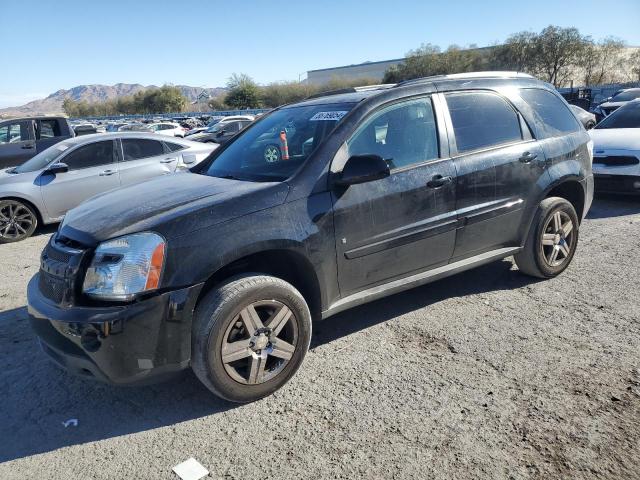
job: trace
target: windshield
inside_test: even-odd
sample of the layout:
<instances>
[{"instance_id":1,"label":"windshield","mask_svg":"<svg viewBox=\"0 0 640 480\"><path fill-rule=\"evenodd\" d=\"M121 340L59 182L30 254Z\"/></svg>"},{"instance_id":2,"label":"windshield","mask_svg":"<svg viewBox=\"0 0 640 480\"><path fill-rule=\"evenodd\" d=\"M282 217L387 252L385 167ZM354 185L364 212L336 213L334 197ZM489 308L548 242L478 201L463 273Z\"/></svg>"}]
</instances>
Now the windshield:
<instances>
[{"instance_id":1,"label":"windshield","mask_svg":"<svg viewBox=\"0 0 640 480\"><path fill-rule=\"evenodd\" d=\"M621 92L613 97L611 98L610 102L618 102L629 101L638 98L640 98L640 89L634 89L636 90L625 91Z\"/></svg>"},{"instance_id":2,"label":"windshield","mask_svg":"<svg viewBox=\"0 0 640 480\"><path fill-rule=\"evenodd\" d=\"M640 102L634 102L625 105L614 112L599 123L595 128L596 129L640 128Z\"/></svg>"},{"instance_id":3,"label":"windshield","mask_svg":"<svg viewBox=\"0 0 640 480\"><path fill-rule=\"evenodd\" d=\"M21 165L15 168L14 173L25 173L38 171L43 169L70 147L70 145L64 142L59 143L54 145L36 155Z\"/></svg>"},{"instance_id":4,"label":"windshield","mask_svg":"<svg viewBox=\"0 0 640 480\"><path fill-rule=\"evenodd\" d=\"M311 153L353 107L353 103L289 107L273 112L240 134L227 148L218 155L205 173L211 176L253 181L283 181L292 175L303 163Z\"/></svg>"}]
</instances>

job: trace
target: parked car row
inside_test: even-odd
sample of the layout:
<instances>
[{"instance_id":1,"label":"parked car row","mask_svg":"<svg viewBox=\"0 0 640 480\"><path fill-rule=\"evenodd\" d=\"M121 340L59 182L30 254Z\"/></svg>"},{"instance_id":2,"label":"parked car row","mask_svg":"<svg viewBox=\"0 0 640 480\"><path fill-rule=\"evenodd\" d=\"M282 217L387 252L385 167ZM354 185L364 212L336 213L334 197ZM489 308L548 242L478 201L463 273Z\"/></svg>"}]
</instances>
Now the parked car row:
<instances>
[{"instance_id":1,"label":"parked car row","mask_svg":"<svg viewBox=\"0 0 640 480\"><path fill-rule=\"evenodd\" d=\"M215 395L236 402L249 402L273 393L290 379L302 363L310 343L312 319L326 318L345 309L512 255L521 272L540 278L554 278L568 267L577 249L580 225L590 207L593 194L593 141L579 120L553 87L526 75L503 72L433 77L321 96L273 110L238 133L187 173L163 176L103 193L70 210L42 253L40 271L29 283L27 297L31 323L50 358L74 374L118 384L147 383L190 368ZM65 175L71 179L72 148L95 148L90 158L112 159L96 169L114 178L132 154L125 144L135 136L118 133L67 140L52 148L58 157L36 162L28 182L44 190ZM189 141L149 135L138 138L163 144L160 159L174 159L173 145ZM9 230L28 212L7 205L0 219Z\"/></svg>"},{"instance_id":2,"label":"parked car row","mask_svg":"<svg viewBox=\"0 0 640 480\"><path fill-rule=\"evenodd\" d=\"M619 91L614 95L604 100L604 101L592 108L592 112L596 115L598 123L600 121L609 115L628 102L640 98L640 88L629 88L627 89L623 89Z\"/></svg>"},{"instance_id":3,"label":"parked car row","mask_svg":"<svg viewBox=\"0 0 640 480\"><path fill-rule=\"evenodd\" d=\"M109 190L195 166L209 155L217 146L176 139L164 140L153 134L137 133L106 133L101 135L81 136L64 140L41 152L19 166L0 171L0 243L20 241L32 235L39 223L46 224L60 222L67 212L88 198Z\"/></svg>"}]
</instances>

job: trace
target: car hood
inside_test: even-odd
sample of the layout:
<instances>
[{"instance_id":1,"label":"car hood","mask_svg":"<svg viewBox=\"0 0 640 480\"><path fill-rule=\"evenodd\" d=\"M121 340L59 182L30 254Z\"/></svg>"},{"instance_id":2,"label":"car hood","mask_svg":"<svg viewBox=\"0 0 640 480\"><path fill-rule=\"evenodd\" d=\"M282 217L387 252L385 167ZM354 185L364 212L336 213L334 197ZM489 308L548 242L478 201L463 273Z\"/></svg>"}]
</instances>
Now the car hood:
<instances>
[{"instance_id":1,"label":"car hood","mask_svg":"<svg viewBox=\"0 0 640 480\"><path fill-rule=\"evenodd\" d=\"M42 171L29 172L23 173L9 173L9 171L16 167L11 167L4 169L0 170L0 185L8 185L27 182L35 180Z\"/></svg>"},{"instance_id":2,"label":"car hood","mask_svg":"<svg viewBox=\"0 0 640 480\"><path fill-rule=\"evenodd\" d=\"M618 102L606 102L599 105L598 106L598 107L607 108L613 108L620 107L629 102L626 101L622 101Z\"/></svg>"},{"instance_id":3,"label":"car hood","mask_svg":"<svg viewBox=\"0 0 640 480\"><path fill-rule=\"evenodd\" d=\"M224 179L186 172L161 177L108 192L94 197L68 212L59 233L63 236L93 247L101 241L127 234L151 230L159 233L169 240L212 225L284 203L288 190L288 184L280 182L259 183Z\"/></svg>"},{"instance_id":4,"label":"car hood","mask_svg":"<svg viewBox=\"0 0 640 480\"><path fill-rule=\"evenodd\" d=\"M600 129L596 128L588 131L594 143L594 152L601 150L623 150L640 151L640 128L608 129Z\"/></svg>"}]
</instances>

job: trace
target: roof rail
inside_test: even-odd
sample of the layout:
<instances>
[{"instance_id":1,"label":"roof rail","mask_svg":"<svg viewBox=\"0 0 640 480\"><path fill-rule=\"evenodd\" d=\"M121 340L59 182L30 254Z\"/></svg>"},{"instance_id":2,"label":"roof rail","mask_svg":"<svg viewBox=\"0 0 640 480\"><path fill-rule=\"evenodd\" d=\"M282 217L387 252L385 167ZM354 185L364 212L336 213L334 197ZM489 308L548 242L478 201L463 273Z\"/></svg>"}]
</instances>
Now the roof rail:
<instances>
[{"instance_id":1,"label":"roof rail","mask_svg":"<svg viewBox=\"0 0 640 480\"><path fill-rule=\"evenodd\" d=\"M408 80L398 83L397 86L402 86L410 84L426 82L438 79L463 79L486 78L536 78L531 75L525 73L514 71L481 71L477 72L468 72L424 77Z\"/></svg>"},{"instance_id":2,"label":"roof rail","mask_svg":"<svg viewBox=\"0 0 640 480\"><path fill-rule=\"evenodd\" d=\"M328 96L349 93L365 92L370 91L381 90L391 88L397 85L395 84L380 84L376 85L369 85L357 87L350 87L329 91L316 93L306 98L308 99L313 99Z\"/></svg>"}]
</instances>

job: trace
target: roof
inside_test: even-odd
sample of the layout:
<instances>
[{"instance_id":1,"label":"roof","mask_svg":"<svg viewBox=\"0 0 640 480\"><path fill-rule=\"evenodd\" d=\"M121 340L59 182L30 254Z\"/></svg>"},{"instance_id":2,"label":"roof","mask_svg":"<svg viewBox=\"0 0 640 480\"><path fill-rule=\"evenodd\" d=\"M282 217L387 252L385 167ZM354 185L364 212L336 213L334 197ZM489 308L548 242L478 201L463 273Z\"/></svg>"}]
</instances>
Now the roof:
<instances>
[{"instance_id":1,"label":"roof","mask_svg":"<svg viewBox=\"0 0 640 480\"><path fill-rule=\"evenodd\" d=\"M78 136L64 140L61 143L68 145L77 145L85 143L90 143L93 141L114 139L121 138L146 138L161 141L165 141L177 143L184 143L182 142L192 143L191 141L176 137L166 136L151 132L109 132L107 133L100 133Z\"/></svg>"},{"instance_id":2,"label":"roof","mask_svg":"<svg viewBox=\"0 0 640 480\"><path fill-rule=\"evenodd\" d=\"M407 86L418 85L425 83L433 83L440 84L450 82L458 82L462 80L494 80L498 79L530 81L538 81L531 75L524 73L512 71L485 71L481 72L473 72L425 77L409 80L395 84L386 84L348 88L331 92L325 92L288 106L302 106L319 105L341 103L356 103L362 100L379 94L385 91Z\"/></svg>"},{"instance_id":3,"label":"roof","mask_svg":"<svg viewBox=\"0 0 640 480\"><path fill-rule=\"evenodd\" d=\"M10 118L4 119L0 118L0 122L4 122L9 121L14 122L34 120L38 120L61 119L65 119L66 121L66 117L62 116L50 115L48 116L30 116L24 117Z\"/></svg>"}]
</instances>

